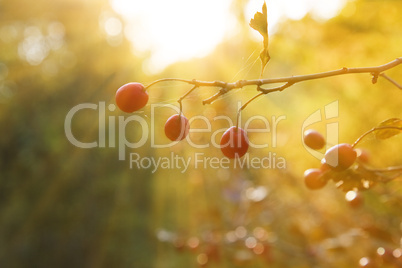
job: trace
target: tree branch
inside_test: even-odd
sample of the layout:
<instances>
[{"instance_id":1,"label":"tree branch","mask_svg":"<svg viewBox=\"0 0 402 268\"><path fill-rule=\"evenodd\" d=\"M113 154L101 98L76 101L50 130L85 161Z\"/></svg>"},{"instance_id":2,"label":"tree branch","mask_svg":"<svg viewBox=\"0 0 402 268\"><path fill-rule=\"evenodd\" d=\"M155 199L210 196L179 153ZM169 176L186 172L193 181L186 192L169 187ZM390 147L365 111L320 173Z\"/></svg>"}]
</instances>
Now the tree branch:
<instances>
[{"instance_id":1,"label":"tree branch","mask_svg":"<svg viewBox=\"0 0 402 268\"><path fill-rule=\"evenodd\" d=\"M249 80L241 80L231 83L220 81L208 81L190 80L174 78L166 78L157 80L145 87L147 89L156 84L162 82L173 81L187 83L192 85L195 87L219 87L220 89L217 93L207 99L203 100L203 104L209 104L228 92L233 89L241 88L247 86L255 85L259 91L265 94L283 90L297 83L305 81L325 78L335 76L349 74L367 73L373 76L372 82L376 83L378 76L382 77L386 79L396 86L401 90L401 85L383 73L385 71L402 64L402 56L396 59L383 65L371 67L350 68L344 67L337 70L305 75L301 75L286 77L261 79ZM261 88L262 85L275 84L277 83L285 83L284 85L269 89L265 89Z\"/></svg>"}]
</instances>

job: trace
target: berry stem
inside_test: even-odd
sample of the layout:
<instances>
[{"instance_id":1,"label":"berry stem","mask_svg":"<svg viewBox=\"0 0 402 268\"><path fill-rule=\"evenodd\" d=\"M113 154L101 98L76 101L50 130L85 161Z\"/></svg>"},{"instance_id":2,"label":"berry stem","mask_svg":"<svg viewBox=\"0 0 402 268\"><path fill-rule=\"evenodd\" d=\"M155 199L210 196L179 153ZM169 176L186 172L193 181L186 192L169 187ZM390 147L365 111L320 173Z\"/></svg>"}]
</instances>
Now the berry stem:
<instances>
[{"instance_id":1,"label":"berry stem","mask_svg":"<svg viewBox=\"0 0 402 268\"><path fill-rule=\"evenodd\" d=\"M388 76L384 73L381 73L380 76L381 76L390 82L398 88L402 90L402 85L401 85L393 79Z\"/></svg>"},{"instance_id":2,"label":"berry stem","mask_svg":"<svg viewBox=\"0 0 402 268\"><path fill-rule=\"evenodd\" d=\"M365 169L365 170L369 172L376 173L377 177L375 181L379 182L386 183L398 178L402 175L402 166L392 166L384 168L373 168L362 165L361 167Z\"/></svg>"},{"instance_id":3,"label":"berry stem","mask_svg":"<svg viewBox=\"0 0 402 268\"><path fill-rule=\"evenodd\" d=\"M199 87L196 85L189 90L189 91L179 98L178 102L181 103L184 98L185 98L193 91L197 88Z\"/></svg>"},{"instance_id":4,"label":"berry stem","mask_svg":"<svg viewBox=\"0 0 402 268\"><path fill-rule=\"evenodd\" d=\"M179 118L181 116L183 112L182 109L182 103L180 100L179 105L179 110L180 108L179 113Z\"/></svg>"},{"instance_id":5,"label":"berry stem","mask_svg":"<svg viewBox=\"0 0 402 268\"><path fill-rule=\"evenodd\" d=\"M237 113L236 130L238 127L240 115L242 110L246 108L246 106L252 102L252 101L265 94L266 93L260 93L258 94L253 97L240 107Z\"/></svg>"},{"instance_id":6,"label":"berry stem","mask_svg":"<svg viewBox=\"0 0 402 268\"><path fill-rule=\"evenodd\" d=\"M388 129L402 130L402 127L388 126L382 126L380 127L375 127L371 129L363 134L352 144L352 148L353 148L364 138L368 135L375 131L381 130Z\"/></svg>"},{"instance_id":7,"label":"berry stem","mask_svg":"<svg viewBox=\"0 0 402 268\"><path fill-rule=\"evenodd\" d=\"M199 87L196 85L194 86L186 93L178 99L178 101L180 108L180 116L182 113L182 100L185 98L193 91L197 88Z\"/></svg>"},{"instance_id":8,"label":"berry stem","mask_svg":"<svg viewBox=\"0 0 402 268\"><path fill-rule=\"evenodd\" d=\"M193 81L191 80L182 79L174 78L162 78L164 79L159 79L154 81L146 86L145 85L145 89L147 89L154 85L158 83L172 81L179 82L190 83Z\"/></svg>"},{"instance_id":9,"label":"berry stem","mask_svg":"<svg viewBox=\"0 0 402 268\"><path fill-rule=\"evenodd\" d=\"M392 167L380 168L374 168L376 169L370 168L365 168L368 170L374 172L390 172L401 171L402 173L402 166L390 166Z\"/></svg>"}]
</instances>

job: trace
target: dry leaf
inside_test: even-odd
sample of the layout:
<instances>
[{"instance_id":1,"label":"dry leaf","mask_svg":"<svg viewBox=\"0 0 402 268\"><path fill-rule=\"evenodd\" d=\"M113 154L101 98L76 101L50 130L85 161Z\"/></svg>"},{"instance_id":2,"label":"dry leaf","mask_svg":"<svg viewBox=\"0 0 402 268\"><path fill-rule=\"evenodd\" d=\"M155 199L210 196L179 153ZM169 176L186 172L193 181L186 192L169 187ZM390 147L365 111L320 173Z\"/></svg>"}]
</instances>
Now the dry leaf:
<instances>
[{"instance_id":1,"label":"dry leaf","mask_svg":"<svg viewBox=\"0 0 402 268\"><path fill-rule=\"evenodd\" d=\"M383 129L377 130L375 133L375 137L378 139L387 139L393 136L400 134L402 131L402 124L402 120L398 118L391 118L380 123L378 127L380 128L383 127L392 127L401 128L401 129L391 129L393 128Z\"/></svg>"},{"instance_id":2,"label":"dry leaf","mask_svg":"<svg viewBox=\"0 0 402 268\"><path fill-rule=\"evenodd\" d=\"M254 29L258 31L263 37L263 44L264 48L260 54L260 57L262 64L261 76L270 58L268 47L268 39L269 41L268 32L268 31L267 8L265 0L262 9L262 13L260 12L256 12L253 19L250 20L250 26Z\"/></svg>"}]
</instances>

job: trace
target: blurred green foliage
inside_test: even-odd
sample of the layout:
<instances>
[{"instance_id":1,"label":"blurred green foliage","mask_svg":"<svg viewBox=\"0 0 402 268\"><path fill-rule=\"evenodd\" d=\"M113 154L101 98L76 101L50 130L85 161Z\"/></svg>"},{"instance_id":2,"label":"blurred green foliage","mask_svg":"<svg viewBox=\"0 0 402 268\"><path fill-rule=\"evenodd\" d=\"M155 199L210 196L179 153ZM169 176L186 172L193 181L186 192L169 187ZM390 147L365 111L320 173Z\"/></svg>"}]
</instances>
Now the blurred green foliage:
<instances>
[{"instance_id":1,"label":"blurred green foliage","mask_svg":"<svg viewBox=\"0 0 402 268\"><path fill-rule=\"evenodd\" d=\"M349 208L344 199L344 193L331 184L319 191L310 192L303 184L302 175L304 169L319 166L319 161L305 151L301 142L301 127L305 119L315 111L334 101L339 101L339 123L340 142L352 142L364 132L388 118L401 116L401 93L387 81L381 79L373 86L369 75L352 75L302 83L281 92L264 97L247 107L242 116L243 122L256 113L267 118L286 116L277 129L277 147L273 146L273 133L249 135L252 141L269 141L269 148L250 151L250 157L264 157L272 153L286 160L286 169L190 169L183 173L177 169L170 170L130 169L128 161L118 161L118 148L79 149L71 144L64 133L65 117L71 108L81 103L113 104L115 89L129 81L147 82L164 77L230 81L259 78L260 66L258 60L262 40L255 40L247 24L232 38L222 43L207 57L173 65L157 76L147 78L142 71L143 59L133 56L130 45L123 35L107 35L104 23L111 18L121 20L111 9L107 0L0 1L0 140L0 267L196 267L205 262L213 267L347 267L356 267L361 257L376 258L376 248L401 248L402 198L400 180L378 185L363 193L364 205L357 209ZM401 1L359 1L349 2L339 16L325 22L316 21L310 15L299 21L284 21L270 38L270 61L265 71L266 78L311 73L347 67L359 67L380 65L401 56L402 36ZM202 106L201 101L214 93L213 89L199 89L183 102L184 112L189 118L203 114L211 119L218 115L226 115L235 120L238 100L244 102L255 94L255 87L230 92L210 106ZM379 167L402 164L400 136L384 141L370 140L360 145L370 150L375 165ZM189 158L199 152L211 157L221 155L218 148L194 149L185 142L163 149L153 149L148 142L144 147L127 150L148 157L168 156L172 153ZM73 124L74 133L80 141L89 142L98 140L98 111L85 110ZM160 84L150 90L150 103L173 103L188 90L184 85ZM173 111L155 114L157 133L162 132L163 124ZM262 252L250 250L244 242L253 243L253 237L263 244ZM240 21L244 21L242 1L236 1L235 9ZM138 129L131 124L126 130L129 140L137 137ZM386 73L398 80L401 76L401 68L396 68ZM123 115L118 111L106 110L106 118ZM213 123L213 130L228 127L225 123L218 121ZM311 126L324 133L327 121ZM201 142L211 141L208 134L193 137ZM151 109L148 105L142 113L147 121L151 116ZM106 129L112 124L106 120Z\"/></svg>"},{"instance_id":2,"label":"blurred green foliage","mask_svg":"<svg viewBox=\"0 0 402 268\"><path fill-rule=\"evenodd\" d=\"M116 150L105 148L82 150L69 143L64 132L64 120L68 111L77 104L86 103L112 102L115 91L124 80L141 80L141 60L131 56L130 44L121 35L111 41L103 29L105 17L119 18L111 9L107 1L35 1L1 1L0 34L0 61L2 73L0 84L0 122L3 133L0 139L1 148L0 177L0 267L152 267L153 249L153 235L148 232L151 214L150 176L148 171L129 171L125 163L118 161ZM77 139L86 142L97 140L98 131L97 112L89 110L82 113L80 120L73 121L73 132Z\"/></svg>"}]
</instances>

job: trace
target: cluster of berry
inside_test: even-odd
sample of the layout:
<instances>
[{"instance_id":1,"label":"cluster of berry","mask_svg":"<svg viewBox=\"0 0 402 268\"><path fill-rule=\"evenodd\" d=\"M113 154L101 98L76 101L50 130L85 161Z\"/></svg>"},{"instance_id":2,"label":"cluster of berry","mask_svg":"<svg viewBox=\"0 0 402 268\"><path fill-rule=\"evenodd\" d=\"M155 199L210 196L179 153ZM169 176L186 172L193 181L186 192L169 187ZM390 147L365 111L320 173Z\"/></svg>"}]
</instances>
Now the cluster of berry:
<instances>
[{"instance_id":1,"label":"cluster of berry","mask_svg":"<svg viewBox=\"0 0 402 268\"><path fill-rule=\"evenodd\" d=\"M362 190L368 189L378 182L387 182L401 176L402 167L390 167L379 169L370 167L369 162L369 155L364 149L356 148L356 145L364 138L370 134L374 134L375 139L383 140L398 135L402 130L402 120L398 118L391 118L380 123L380 125L371 129L359 137L353 144L343 143L335 145L328 149L322 159L320 168L312 168L305 171L304 175L305 185L310 189L322 189L330 179L335 182L336 186L346 192ZM304 143L312 149L317 150L321 149L325 146L326 142L323 136L318 132L314 130L307 130L304 134Z\"/></svg>"},{"instance_id":2,"label":"cluster of berry","mask_svg":"<svg viewBox=\"0 0 402 268\"><path fill-rule=\"evenodd\" d=\"M321 162L321 168L312 168L305 171L304 176L306 186L310 189L320 189L324 187L327 183L328 176L324 176L328 173L341 172L346 170L350 168L356 161L358 155L357 151L349 144L345 143L341 143L333 146L327 150L323 159ZM304 143L312 149L317 150L321 149L325 146L326 142L324 137L318 132L314 130L307 130L304 134Z\"/></svg>"},{"instance_id":3,"label":"cluster of berry","mask_svg":"<svg viewBox=\"0 0 402 268\"><path fill-rule=\"evenodd\" d=\"M140 83L132 82L133 83L128 83L122 86L117 90L115 98L117 106L124 112L131 113L144 107L148 103L149 96L144 86ZM249 145L247 134L241 127L233 126L224 132L221 138L220 144L222 152L228 158L242 157L247 152ZM179 141L184 139L189 133L190 127L188 119L181 113L170 116L165 124L164 129L166 137L173 141Z\"/></svg>"}]
</instances>

